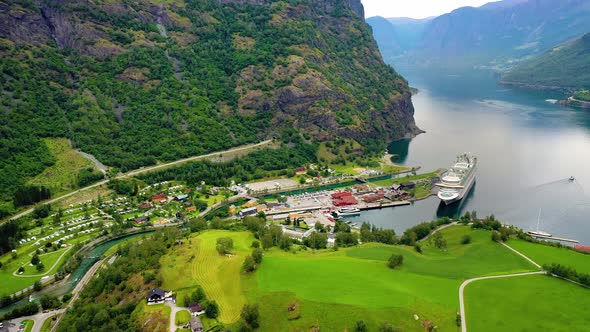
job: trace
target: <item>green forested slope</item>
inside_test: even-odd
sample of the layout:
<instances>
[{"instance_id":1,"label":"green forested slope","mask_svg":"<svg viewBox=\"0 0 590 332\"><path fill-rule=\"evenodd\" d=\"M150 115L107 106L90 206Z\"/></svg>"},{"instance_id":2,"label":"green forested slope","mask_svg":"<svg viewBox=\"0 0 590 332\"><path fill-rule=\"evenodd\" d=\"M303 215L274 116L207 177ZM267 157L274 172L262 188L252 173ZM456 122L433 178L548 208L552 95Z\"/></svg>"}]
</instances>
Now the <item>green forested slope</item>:
<instances>
[{"instance_id":1,"label":"green forested slope","mask_svg":"<svg viewBox=\"0 0 590 332\"><path fill-rule=\"evenodd\" d=\"M94 0L82 2L71 0L0 0L0 200L7 202L27 180L55 162L40 138L65 137L71 139L74 146L94 155L103 163L123 170L227 148L279 135L284 128L295 128L313 140L329 140L338 137L352 138L362 143L367 151L381 151L388 140L416 133L407 82L383 63L369 29L363 21L362 5L356 0L222 1Z\"/></svg>"},{"instance_id":2,"label":"green forested slope","mask_svg":"<svg viewBox=\"0 0 590 332\"><path fill-rule=\"evenodd\" d=\"M515 83L529 85L536 85L542 87L555 87L577 89L581 89L590 87L590 33L574 41L557 47L531 60L520 65L505 75L502 79L509 83Z\"/></svg>"}]
</instances>

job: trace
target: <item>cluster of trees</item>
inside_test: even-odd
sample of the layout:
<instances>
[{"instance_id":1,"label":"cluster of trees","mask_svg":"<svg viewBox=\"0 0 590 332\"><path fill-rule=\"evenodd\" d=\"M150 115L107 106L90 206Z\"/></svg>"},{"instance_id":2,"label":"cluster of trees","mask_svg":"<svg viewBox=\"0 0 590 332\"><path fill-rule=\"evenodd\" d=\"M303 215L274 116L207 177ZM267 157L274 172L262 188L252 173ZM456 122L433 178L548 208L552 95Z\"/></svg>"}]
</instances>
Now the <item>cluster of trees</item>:
<instances>
[{"instance_id":1,"label":"cluster of trees","mask_svg":"<svg viewBox=\"0 0 590 332\"><path fill-rule=\"evenodd\" d=\"M425 238L435 229L440 226L451 223L451 219L444 217L437 220L425 223L421 223L406 230L400 239L400 243L411 246L417 243L416 242Z\"/></svg>"},{"instance_id":2,"label":"cluster of trees","mask_svg":"<svg viewBox=\"0 0 590 332\"><path fill-rule=\"evenodd\" d=\"M161 281L158 273L160 266L160 259L181 235L177 229L166 229L158 231L151 236L140 242L121 246L118 251L119 258L107 268L101 271L100 277L92 280L86 287L73 307L67 312L58 328L60 332L78 331L82 330L87 331L129 331L137 328L133 312L138 302L144 300L143 294L137 294L136 290L140 288L133 276L144 274L144 283L147 288L159 286ZM156 277L147 277L153 273Z\"/></svg>"},{"instance_id":3,"label":"cluster of trees","mask_svg":"<svg viewBox=\"0 0 590 332\"><path fill-rule=\"evenodd\" d=\"M254 234L255 237L260 240L263 249L267 250L272 247L276 246L286 251L290 250L293 241L291 238L284 234L281 227L277 225L272 225L268 226L265 219L261 217L245 217L242 221L243 225Z\"/></svg>"},{"instance_id":4,"label":"cluster of trees","mask_svg":"<svg viewBox=\"0 0 590 332\"><path fill-rule=\"evenodd\" d=\"M249 273L255 271L258 266L262 261L263 257L263 250L259 248L254 248L251 254L252 255L247 256L243 264L242 269L247 273Z\"/></svg>"},{"instance_id":5,"label":"cluster of trees","mask_svg":"<svg viewBox=\"0 0 590 332\"><path fill-rule=\"evenodd\" d=\"M40 308L39 309L39 305L35 302L29 302L27 300L25 304L18 307L3 315L1 320L3 321L12 319L20 317L34 315L38 313Z\"/></svg>"},{"instance_id":6,"label":"cluster of trees","mask_svg":"<svg viewBox=\"0 0 590 332\"><path fill-rule=\"evenodd\" d=\"M18 221L11 221L0 225L0 254L3 254L9 252L17 247L18 241L23 238L26 234L26 230L22 227L23 225Z\"/></svg>"},{"instance_id":7,"label":"cluster of trees","mask_svg":"<svg viewBox=\"0 0 590 332\"><path fill-rule=\"evenodd\" d=\"M398 239L394 230L386 229L379 228L375 226L368 223L363 222L361 226L360 233L360 238L363 243L368 242L377 242L387 244L398 244Z\"/></svg>"},{"instance_id":8,"label":"cluster of trees","mask_svg":"<svg viewBox=\"0 0 590 332\"><path fill-rule=\"evenodd\" d=\"M543 269L547 271L550 274L556 275L560 277L572 280L588 287L590 287L590 274L580 273L573 268L572 267L556 263L548 264L543 265Z\"/></svg>"},{"instance_id":9,"label":"cluster of trees","mask_svg":"<svg viewBox=\"0 0 590 332\"><path fill-rule=\"evenodd\" d=\"M248 332L257 329L259 326L259 309L257 304L245 304L242 309L240 316L241 320L238 324L238 332Z\"/></svg>"},{"instance_id":10,"label":"cluster of trees","mask_svg":"<svg viewBox=\"0 0 590 332\"><path fill-rule=\"evenodd\" d=\"M185 306L188 306L194 303L197 303L204 307L206 316L213 319L217 318L219 314L219 307L216 301L212 300L208 300L204 291L202 287L198 286L196 290L190 294L186 294L184 297Z\"/></svg>"},{"instance_id":11,"label":"cluster of trees","mask_svg":"<svg viewBox=\"0 0 590 332\"><path fill-rule=\"evenodd\" d=\"M138 177L149 184L157 183L165 181L176 180L186 181L191 186L200 185L203 181L209 185L222 186L229 186L232 182L241 183L270 176L278 176L285 175L290 170L310 162L315 162L316 145L300 143L292 147L284 145L277 149L264 149L253 152L241 158L224 163L219 163L208 161L202 161L187 163L180 166L150 173Z\"/></svg>"},{"instance_id":12,"label":"cluster of trees","mask_svg":"<svg viewBox=\"0 0 590 332\"><path fill-rule=\"evenodd\" d=\"M400 330L391 324L387 322L382 322L378 327L377 331L380 332L395 332ZM368 326L365 321L361 320L360 320L355 323L355 325L352 331L359 332L368 332L369 330Z\"/></svg>"},{"instance_id":13,"label":"cluster of trees","mask_svg":"<svg viewBox=\"0 0 590 332\"><path fill-rule=\"evenodd\" d=\"M31 264L36 267L37 271L41 272L42 271L43 271L45 267L43 263L41 261L38 254L36 253L32 256L31 260Z\"/></svg>"},{"instance_id":14,"label":"cluster of trees","mask_svg":"<svg viewBox=\"0 0 590 332\"><path fill-rule=\"evenodd\" d=\"M51 193L50 189L43 186L27 186L18 187L14 195L13 203L15 207L30 205L41 201L47 199L51 198Z\"/></svg>"},{"instance_id":15,"label":"cluster of trees","mask_svg":"<svg viewBox=\"0 0 590 332\"><path fill-rule=\"evenodd\" d=\"M303 244L308 247L314 249L322 249L327 247L328 241L328 237L326 233L314 232L313 231L310 235L303 240Z\"/></svg>"},{"instance_id":16,"label":"cluster of trees","mask_svg":"<svg viewBox=\"0 0 590 332\"><path fill-rule=\"evenodd\" d=\"M221 237L223 238L218 238L216 241L216 248L217 252L221 255L225 255L230 254L232 249L233 249L233 239L229 237Z\"/></svg>"}]
</instances>

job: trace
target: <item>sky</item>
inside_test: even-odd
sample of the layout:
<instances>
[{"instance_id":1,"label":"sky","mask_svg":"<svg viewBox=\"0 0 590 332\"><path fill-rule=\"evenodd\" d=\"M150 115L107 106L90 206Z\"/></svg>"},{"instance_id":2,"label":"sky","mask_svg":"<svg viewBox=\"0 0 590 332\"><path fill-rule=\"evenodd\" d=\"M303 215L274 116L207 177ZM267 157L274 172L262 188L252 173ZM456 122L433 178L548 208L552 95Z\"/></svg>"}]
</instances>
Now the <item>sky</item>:
<instances>
[{"instance_id":1,"label":"sky","mask_svg":"<svg viewBox=\"0 0 590 332\"><path fill-rule=\"evenodd\" d=\"M423 18L434 16L438 16L450 12L458 7L469 6L478 7L486 3L497 1L495 0L361 0L365 9L366 17L378 16L387 17L400 17Z\"/></svg>"}]
</instances>

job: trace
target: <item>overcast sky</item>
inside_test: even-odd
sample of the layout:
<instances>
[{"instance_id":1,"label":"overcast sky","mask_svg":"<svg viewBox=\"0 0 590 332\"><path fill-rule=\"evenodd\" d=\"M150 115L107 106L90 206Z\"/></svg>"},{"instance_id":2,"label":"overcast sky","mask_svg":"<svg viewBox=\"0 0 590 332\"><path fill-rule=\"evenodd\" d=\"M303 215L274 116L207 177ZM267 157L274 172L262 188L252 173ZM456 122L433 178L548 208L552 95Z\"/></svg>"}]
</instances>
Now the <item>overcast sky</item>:
<instances>
[{"instance_id":1,"label":"overcast sky","mask_svg":"<svg viewBox=\"0 0 590 332\"><path fill-rule=\"evenodd\" d=\"M477 7L489 2L493 2L497 0L361 0L365 9L366 17L378 16L387 17L400 17L423 18L442 15L460 7L467 6Z\"/></svg>"}]
</instances>

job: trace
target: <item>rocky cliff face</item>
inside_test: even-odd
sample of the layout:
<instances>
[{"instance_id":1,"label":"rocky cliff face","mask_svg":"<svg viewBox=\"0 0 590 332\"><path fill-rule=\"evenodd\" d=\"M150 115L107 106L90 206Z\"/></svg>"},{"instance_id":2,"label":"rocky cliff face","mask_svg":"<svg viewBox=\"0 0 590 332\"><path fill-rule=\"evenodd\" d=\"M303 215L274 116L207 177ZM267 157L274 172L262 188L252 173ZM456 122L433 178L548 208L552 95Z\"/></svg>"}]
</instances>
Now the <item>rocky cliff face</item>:
<instances>
[{"instance_id":1,"label":"rocky cliff face","mask_svg":"<svg viewBox=\"0 0 590 332\"><path fill-rule=\"evenodd\" d=\"M55 124L42 126L44 136L68 136L79 147L95 155L103 162L125 168L139 166L125 160L134 159L138 165L225 148L280 134L284 129L295 128L321 141L342 137L354 139L365 145L376 145L380 149L390 140L414 135L420 132L414 123L410 91L406 81L384 63L364 19L364 11L360 0L281 1L259 0L203 0L186 2L179 0L158 4L145 0L120 2L91 0L83 2L71 0L0 0L0 51L4 67L16 64L32 72L24 76L7 69L2 72L5 87L2 120L15 128L25 128L21 121L42 122L40 116L49 117ZM36 106L28 97L42 92L48 99L42 112L32 111ZM17 97L10 90L20 91Z\"/></svg>"}]
</instances>

